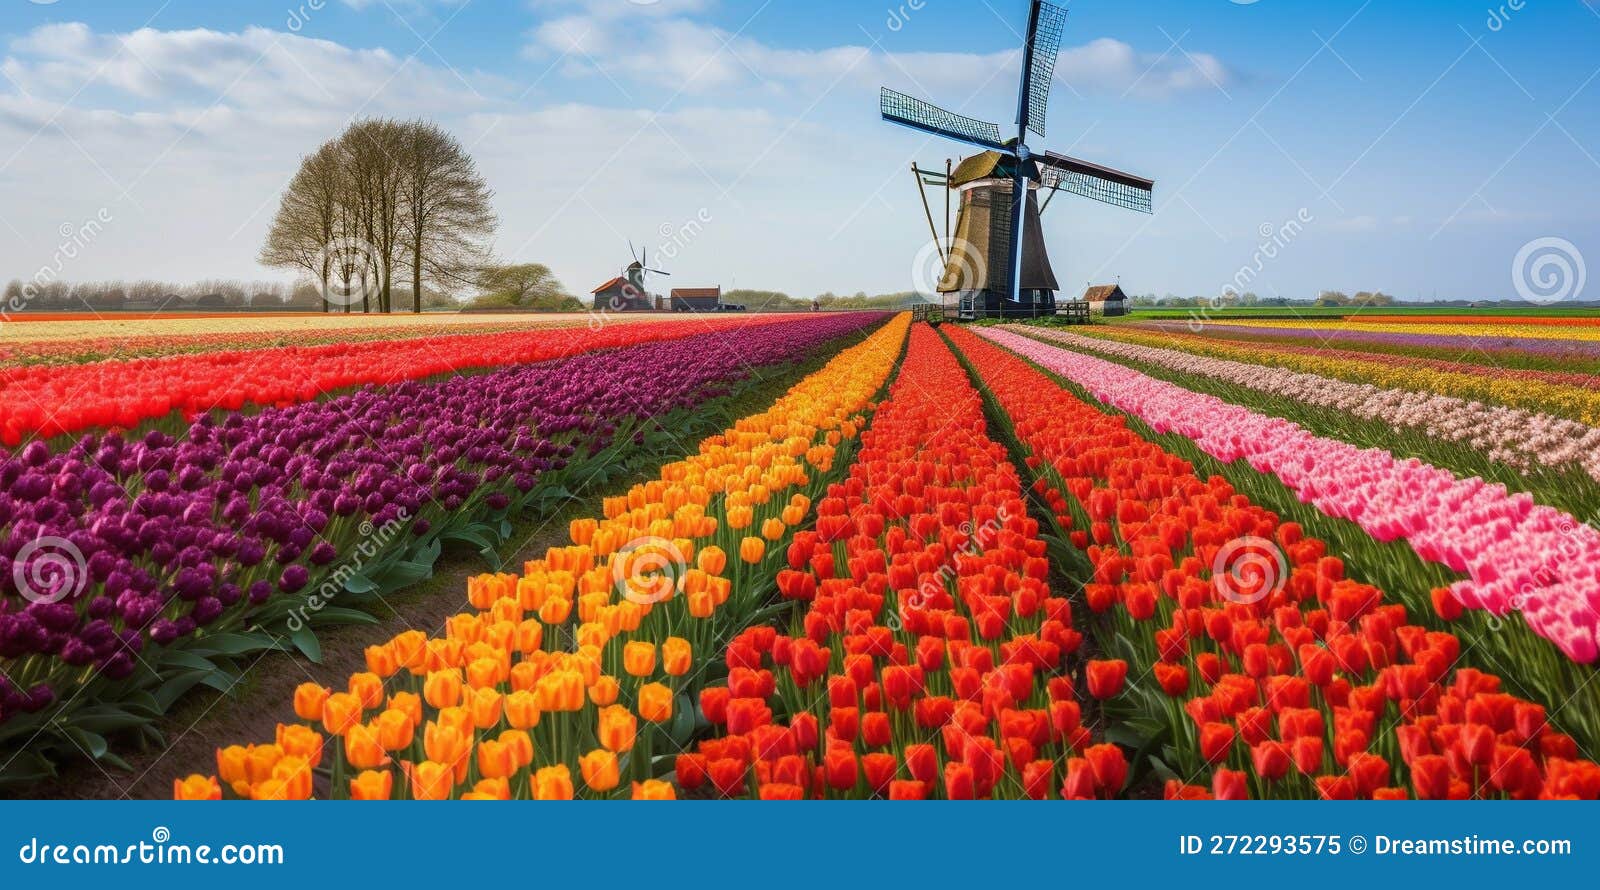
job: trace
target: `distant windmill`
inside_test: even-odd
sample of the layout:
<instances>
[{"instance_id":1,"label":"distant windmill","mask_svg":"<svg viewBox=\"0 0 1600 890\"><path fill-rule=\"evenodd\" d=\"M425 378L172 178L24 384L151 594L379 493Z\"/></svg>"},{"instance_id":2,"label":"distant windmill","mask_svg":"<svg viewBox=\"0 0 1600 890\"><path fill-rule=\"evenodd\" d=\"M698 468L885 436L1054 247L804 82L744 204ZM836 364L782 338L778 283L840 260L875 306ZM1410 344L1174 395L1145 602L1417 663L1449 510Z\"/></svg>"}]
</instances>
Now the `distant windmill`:
<instances>
[{"instance_id":1,"label":"distant windmill","mask_svg":"<svg viewBox=\"0 0 1600 890\"><path fill-rule=\"evenodd\" d=\"M630 239L629 241L630 253L633 257L633 262L628 265L625 270L625 276L630 284L640 293L648 294L645 284L645 274L657 274L670 277L670 273L661 270L648 267L648 246L641 248L641 252L636 253Z\"/></svg>"},{"instance_id":2,"label":"distant windmill","mask_svg":"<svg viewBox=\"0 0 1600 890\"><path fill-rule=\"evenodd\" d=\"M646 286L646 274L671 275L665 271L648 267L647 247L637 250L630 240L629 245L632 262L623 268L621 275L611 279L592 291L595 309L603 307L613 311L633 311L659 308Z\"/></svg>"},{"instance_id":3,"label":"distant windmill","mask_svg":"<svg viewBox=\"0 0 1600 890\"><path fill-rule=\"evenodd\" d=\"M956 114L887 88L881 90L881 114L886 121L986 149L964 160L948 175L914 168L920 184L941 184L962 191L957 226L938 291L961 295L961 317L1053 314L1057 284L1046 253L1035 188L1062 191L1149 214L1153 181L1048 151L1035 155L1026 143L1028 131L1044 137L1048 100L1067 10L1041 0L1031 0L1027 34L1023 52L1015 139L1002 140L999 125Z\"/></svg>"}]
</instances>

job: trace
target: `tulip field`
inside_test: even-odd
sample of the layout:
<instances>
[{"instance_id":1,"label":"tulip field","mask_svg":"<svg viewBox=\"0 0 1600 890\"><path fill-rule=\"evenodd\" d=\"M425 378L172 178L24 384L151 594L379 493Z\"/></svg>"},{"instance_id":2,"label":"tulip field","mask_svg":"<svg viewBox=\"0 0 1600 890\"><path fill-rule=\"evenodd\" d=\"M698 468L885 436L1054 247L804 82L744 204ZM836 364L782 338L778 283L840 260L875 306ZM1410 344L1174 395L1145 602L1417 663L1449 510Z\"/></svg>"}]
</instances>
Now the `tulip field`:
<instances>
[{"instance_id":1,"label":"tulip field","mask_svg":"<svg viewBox=\"0 0 1600 890\"><path fill-rule=\"evenodd\" d=\"M1446 316L1227 322L1133 321L1068 328L1033 324L928 325L903 314L848 312L603 320L485 316L369 323L333 318L153 321L90 337L71 318L6 326L0 349L0 793L50 797L54 782L87 771L152 773L178 800L813 799L1600 799L1600 529L1600 325ZM447 599L441 620L413 624L385 598L422 588ZM212 738L204 722L211 711L260 714L249 734ZM451 553L475 565L444 591L421 587ZM257 664L306 678L292 687L251 688ZM532 552L512 546L530 524L560 521ZM355 625L381 632L344 653L332 631ZM193 732L214 743L205 757L167 741ZM335 653L362 669L319 669Z\"/></svg>"}]
</instances>

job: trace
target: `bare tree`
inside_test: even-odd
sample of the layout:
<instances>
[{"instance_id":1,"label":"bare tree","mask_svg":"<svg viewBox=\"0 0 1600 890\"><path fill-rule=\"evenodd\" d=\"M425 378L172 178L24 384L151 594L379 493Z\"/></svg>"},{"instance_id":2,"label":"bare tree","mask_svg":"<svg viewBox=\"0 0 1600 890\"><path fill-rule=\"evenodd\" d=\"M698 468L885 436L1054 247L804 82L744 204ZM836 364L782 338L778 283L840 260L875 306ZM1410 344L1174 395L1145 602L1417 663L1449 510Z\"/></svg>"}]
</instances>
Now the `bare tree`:
<instances>
[{"instance_id":1,"label":"bare tree","mask_svg":"<svg viewBox=\"0 0 1600 890\"><path fill-rule=\"evenodd\" d=\"M330 141L302 160L301 166L286 190L260 255L260 263L270 267L302 269L316 281L326 284L332 277L334 260L332 246L339 235L344 221L341 211L343 170L342 152L337 142ZM324 312L331 311L331 302L323 298L321 305Z\"/></svg>"},{"instance_id":2,"label":"bare tree","mask_svg":"<svg viewBox=\"0 0 1600 890\"><path fill-rule=\"evenodd\" d=\"M479 272L489 263L487 242L498 224L491 205L492 194L465 149L455 138L436 125L419 120L405 125L400 190L412 281L413 312L421 312L425 280L439 289L474 283Z\"/></svg>"},{"instance_id":3,"label":"bare tree","mask_svg":"<svg viewBox=\"0 0 1600 890\"><path fill-rule=\"evenodd\" d=\"M359 121L305 159L287 188L260 255L263 265L300 270L322 285L325 298L337 281L346 313L359 290L362 311L392 312L396 268L410 269L412 311L420 313L424 294L474 282L479 271L490 263L488 245L497 224L491 205L492 195L463 146L433 123L369 119Z\"/></svg>"}]
</instances>

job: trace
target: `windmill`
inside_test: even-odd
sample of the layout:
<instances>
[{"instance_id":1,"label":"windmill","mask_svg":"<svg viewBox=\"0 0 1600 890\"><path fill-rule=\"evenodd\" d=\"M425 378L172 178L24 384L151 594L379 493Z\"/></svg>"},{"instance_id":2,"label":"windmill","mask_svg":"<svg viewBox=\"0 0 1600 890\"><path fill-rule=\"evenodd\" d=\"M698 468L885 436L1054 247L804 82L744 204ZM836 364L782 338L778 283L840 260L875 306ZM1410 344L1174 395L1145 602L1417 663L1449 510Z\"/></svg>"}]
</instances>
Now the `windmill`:
<instances>
[{"instance_id":1,"label":"windmill","mask_svg":"<svg viewBox=\"0 0 1600 890\"><path fill-rule=\"evenodd\" d=\"M646 274L671 275L665 271L648 267L647 247L637 251L630 239L629 246L633 261L622 269L622 274L604 283L593 291L594 305L597 309L604 307L613 311L633 311L657 308L655 300L646 288Z\"/></svg>"},{"instance_id":2,"label":"windmill","mask_svg":"<svg viewBox=\"0 0 1600 890\"><path fill-rule=\"evenodd\" d=\"M648 267L648 246L643 247L641 252L636 253L630 239L629 241L630 253L633 257L633 262L628 265L624 271L624 275L627 279L629 284L640 294L648 294L645 284L645 275L650 274L656 274L670 277L670 273L661 270Z\"/></svg>"},{"instance_id":3,"label":"windmill","mask_svg":"<svg viewBox=\"0 0 1600 890\"><path fill-rule=\"evenodd\" d=\"M938 291L960 294L961 317L1053 314L1056 282L1045 248L1039 216L1058 190L1143 213L1150 213L1153 181L1050 151L1034 153L1027 144L1028 132L1044 137L1048 100L1067 10L1041 0L1031 0L1022 60L1015 139L1003 140L999 125L959 115L885 87L880 93L881 115L886 121L983 149L944 175L912 166L920 185L939 184L962 193L956 235L951 241ZM1041 207L1034 192L1042 188L1052 192Z\"/></svg>"}]
</instances>

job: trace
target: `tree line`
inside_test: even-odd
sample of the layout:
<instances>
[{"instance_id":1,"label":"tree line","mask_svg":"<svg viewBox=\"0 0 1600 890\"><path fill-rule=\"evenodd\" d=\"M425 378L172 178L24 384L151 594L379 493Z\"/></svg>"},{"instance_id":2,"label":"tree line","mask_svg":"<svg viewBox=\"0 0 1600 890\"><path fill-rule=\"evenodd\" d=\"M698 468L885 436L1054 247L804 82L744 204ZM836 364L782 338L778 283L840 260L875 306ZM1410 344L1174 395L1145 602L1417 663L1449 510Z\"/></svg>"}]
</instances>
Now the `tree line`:
<instances>
[{"instance_id":1,"label":"tree line","mask_svg":"<svg viewBox=\"0 0 1600 890\"><path fill-rule=\"evenodd\" d=\"M306 157L285 191L259 257L264 266L302 271L319 287L324 311L393 312L397 281L408 282L412 312L421 312L427 290L448 292L462 286L476 286L485 269L491 267L490 245L498 223L491 205L492 194L466 149L445 130L427 121L359 120Z\"/></svg>"}]
</instances>

